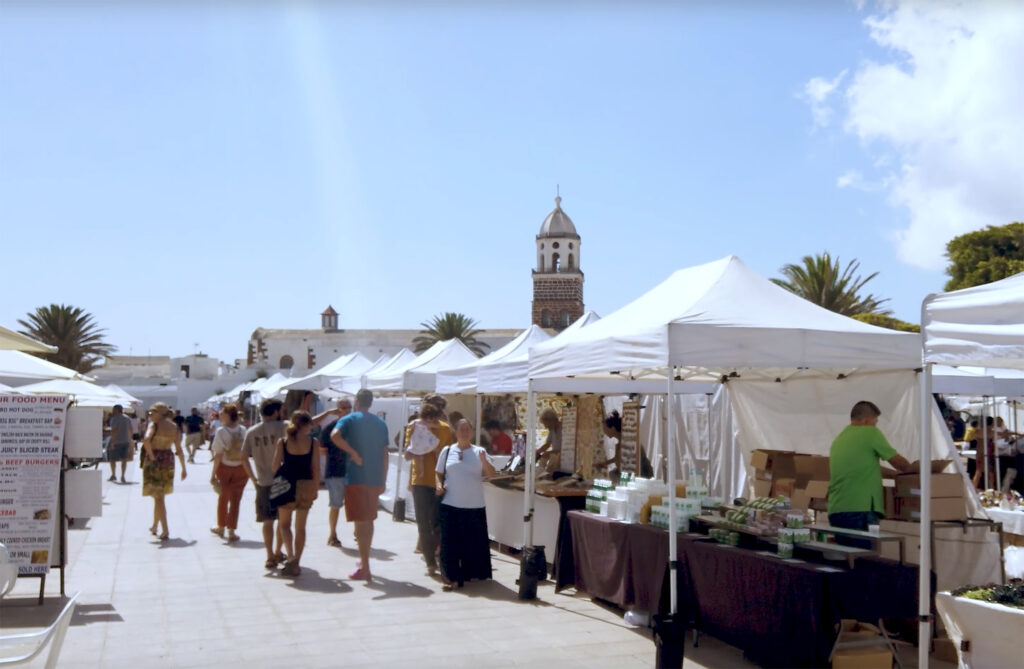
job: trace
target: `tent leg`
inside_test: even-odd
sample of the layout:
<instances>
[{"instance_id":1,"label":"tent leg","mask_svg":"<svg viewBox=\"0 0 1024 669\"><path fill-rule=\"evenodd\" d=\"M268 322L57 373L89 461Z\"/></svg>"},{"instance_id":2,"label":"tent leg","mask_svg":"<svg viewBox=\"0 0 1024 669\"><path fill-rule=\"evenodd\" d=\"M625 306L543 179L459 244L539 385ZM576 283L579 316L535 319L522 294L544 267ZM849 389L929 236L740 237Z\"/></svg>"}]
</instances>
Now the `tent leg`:
<instances>
[{"instance_id":1,"label":"tent leg","mask_svg":"<svg viewBox=\"0 0 1024 669\"><path fill-rule=\"evenodd\" d=\"M666 415L667 421L666 439L668 458L668 483L670 501L669 516L669 564L670 586L670 612L673 616L678 613L677 590L677 568L678 556L677 533L676 484L676 454L674 410L674 370L670 364L668 369L666 395Z\"/></svg>"},{"instance_id":2,"label":"tent leg","mask_svg":"<svg viewBox=\"0 0 1024 669\"><path fill-rule=\"evenodd\" d=\"M480 394L476 392L475 399L475 415L476 437L476 444L480 444L482 431L482 399Z\"/></svg>"},{"instance_id":3,"label":"tent leg","mask_svg":"<svg viewBox=\"0 0 1024 669\"><path fill-rule=\"evenodd\" d=\"M931 609L931 530L930 505L924 502L921 506L920 533L919 589L919 599L918 666L922 669L928 669L932 630ZM932 379L932 365L925 364L921 377L920 406L920 479L922 500L931 499L931 449Z\"/></svg>"},{"instance_id":4,"label":"tent leg","mask_svg":"<svg viewBox=\"0 0 1024 669\"><path fill-rule=\"evenodd\" d=\"M523 516L524 525L523 546L521 557L518 598L525 600L535 599L538 581L546 576L546 560L542 550L535 550L533 546L534 476L536 418L536 397L532 382L528 382L527 403L527 434L525 452Z\"/></svg>"}]
</instances>

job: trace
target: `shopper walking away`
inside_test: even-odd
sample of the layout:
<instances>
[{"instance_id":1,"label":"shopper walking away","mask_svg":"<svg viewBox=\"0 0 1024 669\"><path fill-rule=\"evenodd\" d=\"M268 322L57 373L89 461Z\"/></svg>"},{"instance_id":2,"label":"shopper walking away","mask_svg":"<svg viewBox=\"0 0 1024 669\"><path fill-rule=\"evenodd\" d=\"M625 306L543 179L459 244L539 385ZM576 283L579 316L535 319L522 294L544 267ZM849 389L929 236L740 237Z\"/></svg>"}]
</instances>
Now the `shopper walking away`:
<instances>
[{"instance_id":1,"label":"shopper walking away","mask_svg":"<svg viewBox=\"0 0 1024 669\"><path fill-rule=\"evenodd\" d=\"M328 492L329 504L329 536L326 544L333 547L341 547L341 542L337 535L337 526L341 509L344 505L345 487L347 467L347 455L330 440L330 435L338 420L352 413L352 401L348 398L344 398L338 401L336 412L337 418L323 425L321 432L322 436L322 450L326 456L325 463L324 482Z\"/></svg>"},{"instance_id":2,"label":"shopper walking away","mask_svg":"<svg viewBox=\"0 0 1024 669\"><path fill-rule=\"evenodd\" d=\"M438 456L443 448L452 444L455 440L450 426L441 420L442 411L435 404L424 402L420 406L419 418L405 427L405 459L411 461L410 479L420 546L429 576L437 570L437 549L440 541L439 500L436 493L437 481L436 471Z\"/></svg>"},{"instance_id":3,"label":"shopper walking away","mask_svg":"<svg viewBox=\"0 0 1024 669\"><path fill-rule=\"evenodd\" d=\"M143 466L143 495L152 497L154 501L154 520L150 530L151 534L158 535L162 542L169 538L165 497L173 492L175 452L181 464L181 480L184 481L187 475L184 453L181 442L181 433L171 418L171 411L166 404L158 402L152 405L149 412L150 424L144 437L143 446L145 460ZM158 534L161 524L163 532Z\"/></svg>"},{"instance_id":4,"label":"shopper walking away","mask_svg":"<svg viewBox=\"0 0 1024 669\"><path fill-rule=\"evenodd\" d=\"M359 580L368 580L372 578L369 562L373 535L373 525L377 515L378 499L385 486L389 440L386 423L379 417L368 412L373 402L373 392L362 388L357 394L353 413L338 421L331 435L332 442L349 456L346 475L345 508L347 521L355 523L355 532L360 558L360 566L348 577Z\"/></svg>"},{"instance_id":5,"label":"shopper walking away","mask_svg":"<svg viewBox=\"0 0 1024 669\"><path fill-rule=\"evenodd\" d=\"M281 574L289 576L297 576L302 572L299 565L306 541L306 523L309 511L317 496L320 478L318 454L320 450L319 441L311 436L313 421L309 413L301 410L293 412L285 431L285 437L278 441L274 463L277 475L281 475L290 485L292 499L277 509L280 534L287 558ZM291 527L293 512L295 519L294 535Z\"/></svg>"},{"instance_id":6,"label":"shopper walking away","mask_svg":"<svg viewBox=\"0 0 1024 669\"><path fill-rule=\"evenodd\" d=\"M262 534L267 556L265 567L272 570L285 561L280 535L275 531L276 511L271 505L269 495L276 470L274 466L277 444L285 435L285 424L281 419L283 403L279 400L269 399L261 403L260 411L262 419L260 423L247 431L243 445L243 456L242 465L246 474L253 483L256 491L255 509L256 521L262 524Z\"/></svg>"},{"instance_id":7,"label":"shopper walking away","mask_svg":"<svg viewBox=\"0 0 1024 669\"><path fill-rule=\"evenodd\" d=\"M126 483L126 469L128 460L133 457L135 445L133 436L131 419L124 414L122 405L118 404L113 407L112 415L109 420L110 434L107 451L111 474L108 480L112 482L116 481L115 470L116 464L120 463L121 474L120 479L121 483Z\"/></svg>"},{"instance_id":8,"label":"shopper walking away","mask_svg":"<svg viewBox=\"0 0 1024 669\"><path fill-rule=\"evenodd\" d=\"M190 415L184 418L185 440L185 445L189 455L189 462L194 464L194 456L201 446L203 442L203 430L205 422L197 408L193 407L191 410Z\"/></svg>"},{"instance_id":9,"label":"shopper walking away","mask_svg":"<svg viewBox=\"0 0 1024 669\"><path fill-rule=\"evenodd\" d=\"M438 482L437 492L442 498L440 513L441 535L441 566L445 584L442 589L450 592L456 585L461 588L465 582L474 579L490 579L492 575L483 483L484 479L496 475L483 446L472 445L473 427L469 420L463 419L457 424L455 432L457 443L446 448L441 452L437 466Z\"/></svg>"},{"instance_id":10,"label":"shopper walking away","mask_svg":"<svg viewBox=\"0 0 1024 669\"><path fill-rule=\"evenodd\" d=\"M217 506L217 524L210 531L223 539L227 529L227 542L239 541L239 537L236 533L239 514L239 506L248 478L243 467L243 447L247 428L239 424L240 410L236 404L227 404L220 412L221 425L213 445L213 465L210 483L220 482Z\"/></svg>"}]
</instances>

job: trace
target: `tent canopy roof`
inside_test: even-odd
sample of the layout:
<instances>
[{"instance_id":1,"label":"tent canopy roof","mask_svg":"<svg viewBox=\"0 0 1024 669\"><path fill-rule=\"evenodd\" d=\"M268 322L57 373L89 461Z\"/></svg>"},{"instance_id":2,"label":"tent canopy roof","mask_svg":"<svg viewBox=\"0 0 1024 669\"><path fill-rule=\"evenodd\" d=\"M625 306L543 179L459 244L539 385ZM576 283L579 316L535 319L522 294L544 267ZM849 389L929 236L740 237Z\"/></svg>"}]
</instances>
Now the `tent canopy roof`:
<instances>
[{"instance_id":1,"label":"tent canopy roof","mask_svg":"<svg viewBox=\"0 0 1024 669\"><path fill-rule=\"evenodd\" d=\"M386 392L419 391L434 391L436 380L436 373L440 370L463 366L476 360L477 356L458 339L451 339L437 342L413 360L404 365L388 365L389 369L382 369L379 373L367 374L364 378L366 387L372 390Z\"/></svg>"},{"instance_id":2,"label":"tent canopy roof","mask_svg":"<svg viewBox=\"0 0 1024 669\"><path fill-rule=\"evenodd\" d=\"M474 393L478 391L478 385L486 367L493 367L505 361L519 359L526 360L531 346L538 344L551 338L543 329L536 325L532 325L505 345L483 357L463 366L439 371L437 375L436 390L441 393Z\"/></svg>"},{"instance_id":3,"label":"tent canopy roof","mask_svg":"<svg viewBox=\"0 0 1024 669\"><path fill-rule=\"evenodd\" d=\"M71 396L78 406L89 407L100 407L109 408L116 404L125 404L125 399L123 395L114 393L100 386L81 379L53 379L23 386L17 389L20 393L43 394L58 394Z\"/></svg>"},{"instance_id":4,"label":"tent canopy roof","mask_svg":"<svg viewBox=\"0 0 1024 669\"><path fill-rule=\"evenodd\" d=\"M53 353L57 351L57 348L43 343L2 326L0 326L0 350L10 350L23 351L33 353Z\"/></svg>"},{"instance_id":5,"label":"tent canopy roof","mask_svg":"<svg viewBox=\"0 0 1024 669\"><path fill-rule=\"evenodd\" d=\"M734 255L713 262L676 271L669 278L626 306L568 337L559 337L530 349L530 378L542 378L615 374L625 378L663 378L669 366L692 370L683 377L709 381L734 371L759 369L769 375L789 375L794 370L912 369L920 365L920 337L914 333L898 332L872 326L821 308L756 274Z\"/></svg>"},{"instance_id":6,"label":"tent canopy roof","mask_svg":"<svg viewBox=\"0 0 1024 669\"><path fill-rule=\"evenodd\" d=\"M8 350L0 350L0 378L9 379L41 380L62 378L67 379L83 379L87 377L73 370L20 351Z\"/></svg>"},{"instance_id":7,"label":"tent canopy roof","mask_svg":"<svg viewBox=\"0 0 1024 669\"><path fill-rule=\"evenodd\" d=\"M986 367L1024 369L1024 272L996 282L947 293L927 296L922 304L922 333L924 340L924 358L925 362Z\"/></svg>"},{"instance_id":8,"label":"tent canopy roof","mask_svg":"<svg viewBox=\"0 0 1024 669\"><path fill-rule=\"evenodd\" d=\"M327 388L332 380L352 376L360 376L372 367L373 363L359 352L355 352L341 356L329 363L319 370L292 381L283 387L287 390L307 390L318 391Z\"/></svg>"}]
</instances>

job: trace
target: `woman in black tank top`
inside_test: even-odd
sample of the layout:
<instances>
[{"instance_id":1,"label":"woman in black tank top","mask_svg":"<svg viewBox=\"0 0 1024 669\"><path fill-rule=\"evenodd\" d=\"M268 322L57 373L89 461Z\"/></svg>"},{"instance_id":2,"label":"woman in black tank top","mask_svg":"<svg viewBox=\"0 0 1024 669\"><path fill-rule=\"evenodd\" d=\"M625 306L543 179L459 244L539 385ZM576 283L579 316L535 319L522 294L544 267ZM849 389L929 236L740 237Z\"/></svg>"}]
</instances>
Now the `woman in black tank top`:
<instances>
[{"instance_id":1,"label":"woman in black tank top","mask_svg":"<svg viewBox=\"0 0 1024 669\"><path fill-rule=\"evenodd\" d=\"M319 442L310 436L313 426L311 415L304 411L295 411L286 429L286 437L278 442L273 467L293 485L295 500L278 508L279 529L287 558L281 573L287 576L298 576L301 572L299 564L306 540L306 523L309 510L316 497L320 479L319 462ZM293 535L291 525L293 511L295 515L295 530Z\"/></svg>"}]
</instances>

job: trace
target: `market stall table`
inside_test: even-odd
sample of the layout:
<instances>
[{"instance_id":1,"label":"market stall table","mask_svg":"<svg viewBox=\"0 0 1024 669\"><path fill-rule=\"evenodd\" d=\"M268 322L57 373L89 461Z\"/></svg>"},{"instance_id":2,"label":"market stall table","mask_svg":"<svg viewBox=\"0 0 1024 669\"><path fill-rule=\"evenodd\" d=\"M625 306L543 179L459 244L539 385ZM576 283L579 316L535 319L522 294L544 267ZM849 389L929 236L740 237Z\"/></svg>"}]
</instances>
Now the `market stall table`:
<instances>
[{"instance_id":1,"label":"market stall table","mask_svg":"<svg viewBox=\"0 0 1024 669\"><path fill-rule=\"evenodd\" d=\"M877 623L880 618L915 618L917 568L873 557L857 558L854 569L779 558L771 553L715 544L702 535L679 534L679 575L677 589L680 609L699 629L742 649L750 660L766 666L826 666L835 635L835 625L842 617ZM584 512L568 513L571 526L576 588L624 607L634 606L651 612L664 609L661 593L667 580L663 559L668 553L668 532L650 526L624 523Z\"/></svg>"}]
</instances>

